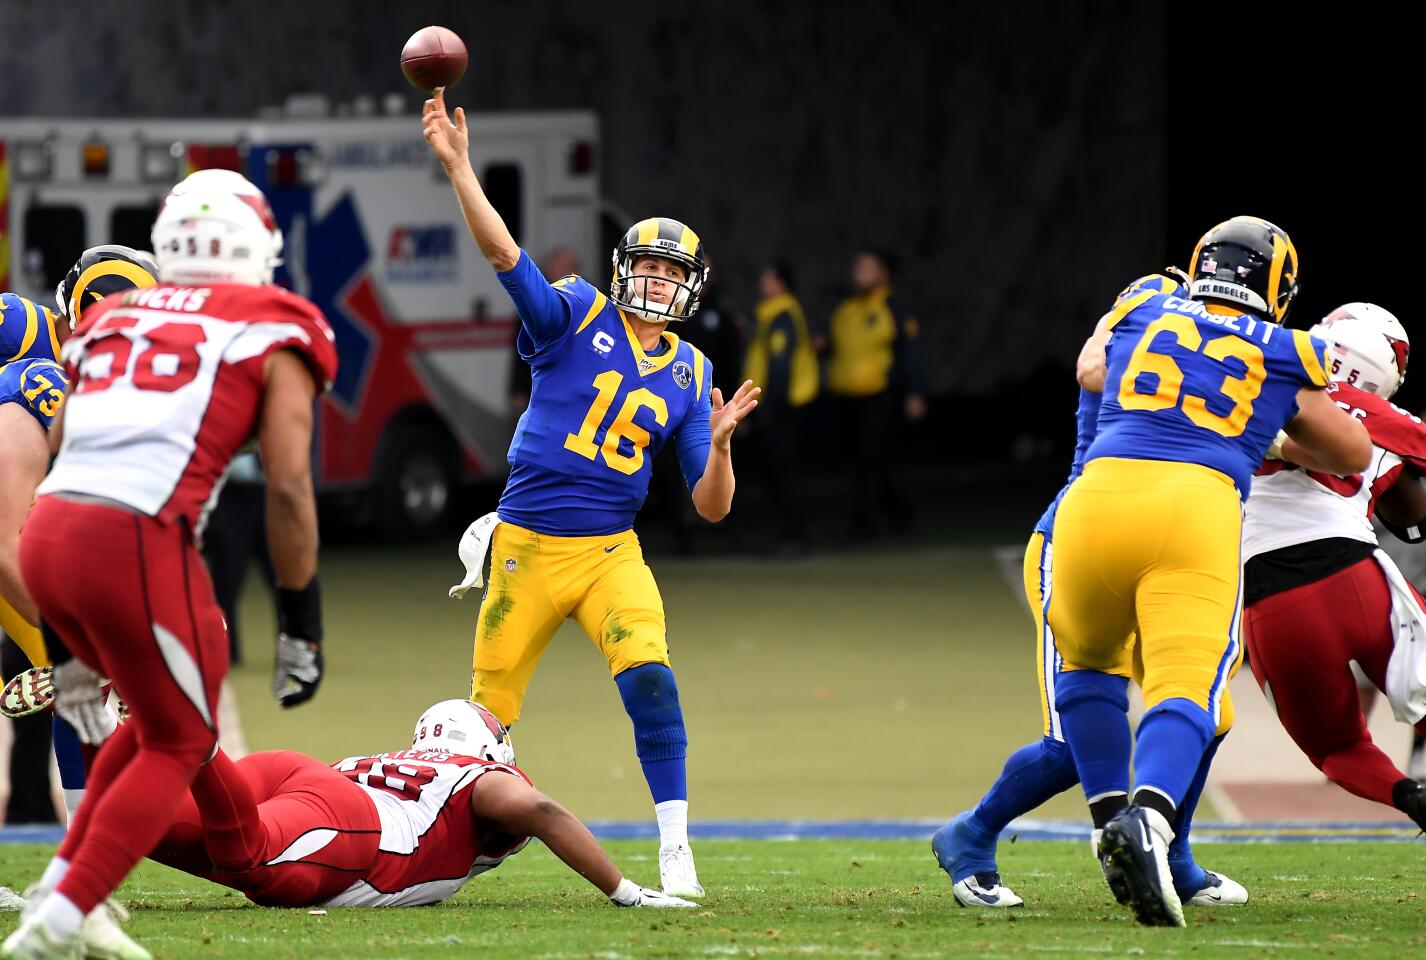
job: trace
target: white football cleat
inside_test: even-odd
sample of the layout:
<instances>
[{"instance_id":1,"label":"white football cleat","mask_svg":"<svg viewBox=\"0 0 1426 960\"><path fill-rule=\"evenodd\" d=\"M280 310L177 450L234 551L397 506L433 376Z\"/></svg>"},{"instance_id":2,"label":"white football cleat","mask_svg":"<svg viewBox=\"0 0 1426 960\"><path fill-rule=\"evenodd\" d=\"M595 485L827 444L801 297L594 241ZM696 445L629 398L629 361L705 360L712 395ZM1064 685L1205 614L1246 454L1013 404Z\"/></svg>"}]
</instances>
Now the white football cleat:
<instances>
[{"instance_id":1,"label":"white football cleat","mask_svg":"<svg viewBox=\"0 0 1426 960\"><path fill-rule=\"evenodd\" d=\"M1246 890L1241 884L1222 874L1205 870L1209 880L1209 884L1195 893L1185 904L1195 906L1233 906L1246 904L1249 898Z\"/></svg>"},{"instance_id":2,"label":"white football cleat","mask_svg":"<svg viewBox=\"0 0 1426 960\"><path fill-rule=\"evenodd\" d=\"M24 921L0 946L0 960L84 960L78 938L61 941L53 936L48 929L36 917Z\"/></svg>"},{"instance_id":3,"label":"white football cleat","mask_svg":"<svg viewBox=\"0 0 1426 960\"><path fill-rule=\"evenodd\" d=\"M129 912L115 900L106 900L94 908L86 918L79 934L79 939L85 960L153 960L151 953L133 940L120 928L119 921L129 921Z\"/></svg>"},{"instance_id":4,"label":"white football cleat","mask_svg":"<svg viewBox=\"0 0 1426 960\"><path fill-rule=\"evenodd\" d=\"M22 910L25 904L24 898L8 887L0 885L0 912L13 912Z\"/></svg>"},{"instance_id":5,"label":"white football cleat","mask_svg":"<svg viewBox=\"0 0 1426 960\"><path fill-rule=\"evenodd\" d=\"M693 856L689 847L683 843L675 846L661 847L659 854L660 877L663 892L669 896L681 898L695 898L704 896L704 890L698 881Z\"/></svg>"},{"instance_id":6,"label":"white football cleat","mask_svg":"<svg viewBox=\"0 0 1426 960\"><path fill-rule=\"evenodd\" d=\"M1006 908L1023 907L1024 901L1010 889L1002 884L998 873L983 873L967 877L953 885L953 893L958 904L963 907L996 908Z\"/></svg>"},{"instance_id":7,"label":"white football cleat","mask_svg":"<svg viewBox=\"0 0 1426 960\"><path fill-rule=\"evenodd\" d=\"M0 695L0 715L13 719L29 716L47 709L53 704L56 694L52 678L52 667L46 666L31 668L16 675L6 683Z\"/></svg>"}]
</instances>

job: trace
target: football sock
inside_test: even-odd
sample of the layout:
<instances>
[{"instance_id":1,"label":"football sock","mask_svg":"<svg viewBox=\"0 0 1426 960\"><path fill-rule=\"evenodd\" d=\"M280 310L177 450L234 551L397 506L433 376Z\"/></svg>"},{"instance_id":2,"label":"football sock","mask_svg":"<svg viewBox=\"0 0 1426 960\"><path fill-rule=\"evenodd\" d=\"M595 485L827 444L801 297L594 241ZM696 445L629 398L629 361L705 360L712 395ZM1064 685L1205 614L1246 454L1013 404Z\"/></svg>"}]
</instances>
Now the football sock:
<instances>
[{"instance_id":1,"label":"football sock","mask_svg":"<svg viewBox=\"0 0 1426 960\"><path fill-rule=\"evenodd\" d=\"M1093 824L1096 829L1102 829L1107 823L1126 809L1128 805L1128 799L1127 792L1115 792L1090 801L1089 807Z\"/></svg>"},{"instance_id":2,"label":"football sock","mask_svg":"<svg viewBox=\"0 0 1426 960\"><path fill-rule=\"evenodd\" d=\"M1164 817L1165 821L1171 825L1175 822L1177 815L1175 804L1161 792L1154 788L1143 788L1135 790L1134 799L1134 805L1154 810Z\"/></svg>"},{"instance_id":3,"label":"football sock","mask_svg":"<svg viewBox=\"0 0 1426 960\"><path fill-rule=\"evenodd\" d=\"M615 680L633 727L637 753L655 805L668 801L688 799L686 772L687 739L674 676L669 666L650 662L619 673Z\"/></svg>"},{"instance_id":4,"label":"football sock","mask_svg":"<svg viewBox=\"0 0 1426 960\"><path fill-rule=\"evenodd\" d=\"M56 855L46 867L38 883L40 890L48 892L54 890L62 880L69 866L68 861Z\"/></svg>"},{"instance_id":5,"label":"football sock","mask_svg":"<svg viewBox=\"0 0 1426 960\"><path fill-rule=\"evenodd\" d=\"M1168 857L1175 884L1184 900L1205 886L1208 882L1203 870L1194 861L1189 841L1192 819L1206 783L1213 759L1226 734L1214 738L1205 751L1195 777L1177 808L1177 822L1170 821L1176 834L1168 849Z\"/></svg>"},{"instance_id":6,"label":"football sock","mask_svg":"<svg viewBox=\"0 0 1426 960\"><path fill-rule=\"evenodd\" d=\"M1129 787L1129 767L1133 744L1128 717L1127 678L1089 670L1074 670L1060 673L1056 678L1056 700L1066 741L1071 749L1086 799L1092 801L1115 794L1126 794Z\"/></svg>"},{"instance_id":7,"label":"football sock","mask_svg":"<svg viewBox=\"0 0 1426 960\"><path fill-rule=\"evenodd\" d=\"M84 795L85 781L85 757L81 742L68 723L56 715L52 720L53 747L67 814L67 821L71 821Z\"/></svg>"},{"instance_id":8,"label":"football sock","mask_svg":"<svg viewBox=\"0 0 1426 960\"><path fill-rule=\"evenodd\" d=\"M1143 788L1152 788L1167 800L1171 813L1167 814L1170 824L1175 820L1171 810L1187 795L1190 785L1197 776L1208 744L1213 740L1215 725L1207 710L1184 698L1171 698L1160 703L1148 710L1139 725L1137 741L1135 769L1137 794L1144 792Z\"/></svg>"},{"instance_id":9,"label":"football sock","mask_svg":"<svg viewBox=\"0 0 1426 960\"><path fill-rule=\"evenodd\" d=\"M1064 742L1045 736L1039 741L1020 748L1008 758L999 777L974 810L973 817L990 836L991 842L1012 820L1033 810L1052 797L1078 783L1073 754Z\"/></svg>"},{"instance_id":10,"label":"football sock","mask_svg":"<svg viewBox=\"0 0 1426 960\"><path fill-rule=\"evenodd\" d=\"M70 940L78 934L86 915L68 898L58 893L49 893L37 908L35 916L57 939Z\"/></svg>"},{"instance_id":11,"label":"football sock","mask_svg":"<svg viewBox=\"0 0 1426 960\"><path fill-rule=\"evenodd\" d=\"M659 828L661 847L688 846L688 802L684 800L668 800L654 805Z\"/></svg>"}]
</instances>

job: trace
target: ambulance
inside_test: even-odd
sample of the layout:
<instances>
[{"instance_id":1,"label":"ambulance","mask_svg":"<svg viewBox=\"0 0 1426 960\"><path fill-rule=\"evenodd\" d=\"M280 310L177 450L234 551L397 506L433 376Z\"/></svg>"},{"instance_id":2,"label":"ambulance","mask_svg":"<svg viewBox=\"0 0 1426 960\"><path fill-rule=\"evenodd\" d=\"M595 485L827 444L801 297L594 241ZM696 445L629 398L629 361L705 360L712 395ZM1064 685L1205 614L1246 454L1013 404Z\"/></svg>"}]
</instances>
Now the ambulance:
<instances>
[{"instance_id":1,"label":"ambulance","mask_svg":"<svg viewBox=\"0 0 1426 960\"><path fill-rule=\"evenodd\" d=\"M318 304L335 331L341 372L318 412L314 452L319 488L327 497L357 501L385 533L410 536L436 532L446 524L459 483L502 474L515 419L508 399L516 321L510 301L468 234L448 181L425 144L415 110L403 109L400 116L293 116L285 112L255 120L0 118L0 287L50 305L55 287L83 248L116 242L148 250L155 210L172 185L197 168L240 170L266 193L285 236L284 261L276 280ZM607 254L600 255L596 116L583 111L473 116L472 159L486 191L519 242L538 262L556 247L568 248L586 273L599 277Z\"/></svg>"}]
</instances>

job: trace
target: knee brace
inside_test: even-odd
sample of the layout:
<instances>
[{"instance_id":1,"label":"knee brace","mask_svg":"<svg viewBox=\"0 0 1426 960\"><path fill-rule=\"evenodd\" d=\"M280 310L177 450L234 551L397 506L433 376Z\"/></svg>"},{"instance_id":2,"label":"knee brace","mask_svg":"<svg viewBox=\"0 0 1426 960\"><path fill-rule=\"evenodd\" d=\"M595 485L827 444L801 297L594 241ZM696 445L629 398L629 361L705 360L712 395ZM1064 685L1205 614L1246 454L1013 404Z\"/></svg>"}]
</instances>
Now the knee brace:
<instances>
[{"instance_id":1,"label":"knee brace","mask_svg":"<svg viewBox=\"0 0 1426 960\"><path fill-rule=\"evenodd\" d=\"M638 758L641 762L680 759L687 755L687 738L674 675L667 665L656 663L646 663L621 672L615 679L626 710L633 724Z\"/></svg>"}]
</instances>

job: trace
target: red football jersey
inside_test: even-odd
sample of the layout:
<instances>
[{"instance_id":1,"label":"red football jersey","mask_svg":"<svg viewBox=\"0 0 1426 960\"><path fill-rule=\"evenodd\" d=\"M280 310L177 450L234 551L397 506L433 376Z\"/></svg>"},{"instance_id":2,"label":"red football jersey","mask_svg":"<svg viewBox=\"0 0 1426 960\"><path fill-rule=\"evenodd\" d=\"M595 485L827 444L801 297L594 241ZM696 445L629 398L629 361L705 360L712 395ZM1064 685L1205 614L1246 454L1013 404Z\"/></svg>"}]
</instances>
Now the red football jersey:
<instances>
[{"instance_id":1,"label":"red football jersey","mask_svg":"<svg viewBox=\"0 0 1426 960\"><path fill-rule=\"evenodd\" d=\"M166 522L181 518L197 529L231 458L255 436L264 388L263 361L274 350L293 349L306 361L323 390L332 383L338 364L333 334L318 309L306 299L277 287L218 284L201 287L158 286L114 295L86 311L84 324L62 349L73 385L65 408L62 445L56 463L37 493L76 492L112 499Z\"/></svg>"},{"instance_id":2,"label":"red football jersey","mask_svg":"<svg viewBox=\"0 0 1426 960\"><path fill-rule=\"evenodd\" d=\"M470 878L498 866L506 857L522 849L529 838L504 838L497 848L488 848L478 832L471 806L470 789L480 777L493 773L529 779L516 767L475 758L436 751L405 751L366 757L351 757L333 765L367 792L377 807L382 829L380 849L372 869L329 904L339 906L413 906L440 902L455 894Z\"/></svg>"},{"instance_id":3,"label":"red football jersey","mask_svg":"<svg viewBox=\"0 0 1426 960\"><path fill-rule=\"evenodd\" d=\"M1426 474L1426 426L1421 419L1380 397L1344 383L1334 383L1328 388L1337 404L1364 424L1373 443L1373 456L1366 473L1343 477L1309 471L1280 460L1266 460L1260 468L1245 508L1244 559L1287 546L1330 538L1348 538L1376 544L1377 540L1371 522L1377 497L1396 483L1406 463Z\"/></svg>"}]
</instances>

